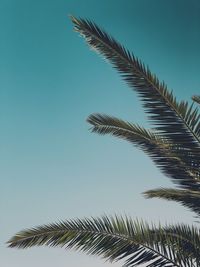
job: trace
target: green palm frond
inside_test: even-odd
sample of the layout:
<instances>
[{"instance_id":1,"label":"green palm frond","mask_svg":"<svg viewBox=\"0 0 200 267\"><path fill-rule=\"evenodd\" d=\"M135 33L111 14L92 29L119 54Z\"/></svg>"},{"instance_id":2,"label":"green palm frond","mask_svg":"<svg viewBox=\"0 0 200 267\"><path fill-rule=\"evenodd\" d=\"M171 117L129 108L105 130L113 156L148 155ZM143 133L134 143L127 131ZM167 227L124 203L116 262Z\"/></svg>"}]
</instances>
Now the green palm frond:
<instances>
[{"instance_id":1,"label":"green palm frond","mask_svg":"<svg viewBox=\"0 0 200 267\"><path fill-rule=\"evenodd\" d=\"M148 130L142 127L107 115L95 114L89 116L88 121L92 126L92 131L101 134L109 134L129 141L147 153L166 175L171 177L173 181L180 185L182 190L166 189L158 189L145 192L145 196L149 198L158 197L179 202L200 215L200 199L198 191L200 187L199 181L200 159L200 116L198 109L184 101L178 102L164 83L160 83L157 77L132 54L95 24L87 20L71 18L77 31L84 36L89 45L110 61L128 83L139 95L143 103L144 107L155 127L154 130ZM111 261L123 260L126 267L138 266L143 264L147 267L175 266L180 267L200 267L200 233L198 228L182 224L164 227L152 225L142 221L117 216L113 217L104 216L100 218L68 220L36 227L19 232L8 241L9 247L24 248L39 246L63 247L77 250L102 257ZM200 98L196 97L192 99L197 102Z\"/></svg>"},{"instance_id":2,"label":"green palm frond","mask_svg":"<svg viewBox=\"0 0 200 267\"><path fill-rule=\"evenodd\" d=\"M92 125L92 132L103 134L110 134L128 141L132 143L143 150L147 154L151 157L155 164L161 169L164 174L168 176L177 184L184 188L188 188L199 189L199 183L197 182L199 172L196 170L195 166L191 166L191 162L189 160L189 156L186 150L182 150L178 147L169 143L168 140L162 138L158 135L152 131L146 129L137 125L127 122L117 118L106 115L100 114L93 114L88 117L87 121Z\"/></svg>"},{"instance_id":3,"label":"green palm frond","mask_svg":"<svg viewBox=\"0 0 200 267\"><path fill-rule=\"evenodd\" d=\"M136 220L134 221L129 218L116 217L109 217L105 216L100 218L70 220L48 225L40 226L35 228L22 231L17 234L8 242L10 247L24 248L43 245L64 247L86 252L90 254L101 256L111 261L125 260L125 266L137 266L140 264L147 264L144 266L176 266L195 267L194 263L199 263L200 257L200 245L199 232L196 228L182 225L165 227L165 228L150 226L146 223Z\"/></svg>"},{"instance_id":4,"label":"green palm frond","mask_svg":"<svg viewBox=\"0 0 200 267\"><path fill-rule=\"evenodd\" d=\"M149 190L145 192L144 193L145 197L150 198L159 198L171 201L175 201L180 203L184 206L188 208L194 212L199 216L200 216L200 192L198 191L186 190L182 190L166 188L161 188L157 189Z\"/></svg>"},{"instance_id":5,"label":"green palm frond","mask_svg":"<svg viewBox=\"0 0 200 267\"><path fill-rule=\"evenodd\" d=\"M113 65L127 82L139 95L143 103L145 109L149 115L150 120L153 122L159 132L169 138L173 143L178 144L186 148L191 149L194 160L200 159L200 115L196 109L193 110L192 106L189 106L188 102L182 101L179 103L173 95L173 93L168 91L167 87L164 82L160 83L157 77L151 73L148 67L147 67L131 53L118 43L117 41L102 30L94 23L88 20L80 19L74 17L70 17L75 26L75 31L79 32L86 40L89 45L96 50L112 63Z\"/></svg>"},{"instance_id":6,"label":"green palm frond","mask_svg":"<svg viewBox=\"0 0 200 267\"><path fill-rule=\"evenodd\" d=\"M192 97L192 100L197 103L200 104L200 96L195 95L195 96Z\"/></svg>"}]
</instances>

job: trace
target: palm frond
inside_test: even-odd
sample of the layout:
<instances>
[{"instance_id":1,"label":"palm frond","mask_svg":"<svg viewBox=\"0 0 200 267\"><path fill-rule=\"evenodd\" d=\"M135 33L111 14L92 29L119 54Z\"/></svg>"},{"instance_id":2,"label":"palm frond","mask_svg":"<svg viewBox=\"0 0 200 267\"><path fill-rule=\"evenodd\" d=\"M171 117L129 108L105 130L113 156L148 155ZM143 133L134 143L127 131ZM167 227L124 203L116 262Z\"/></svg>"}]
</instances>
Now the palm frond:
<instances>
[{"instance_id":1,"label":"palm frond","mask_svg":"<svg viewBox=\"0 0 200 267\"><path fill-rule=\"evenodd\" d=\"M131 53L122 46L113 38L91 21L82 19L78 19L74 17L70 17L75 26L75 31L79 32L86 40L89 45L96 50L112 63L113 65L127 82L139 95L143 103L145 109L149 115L149 117L161 134L165 135L175 143L191 150L194 157L200 159L200 126L199 122L200 118L200 114L198 114L197 109L193 110L192 106L189 106L188 102L182 101L179 103L173 95L173 93L168 90L164 82L160 83L157 77L151 73L148 67L147 67Z\"/></svg>"},{"instance_id":2,"label":"palm frond","mask_svg":"<svg viewBox=\"0 0 200 267\"><path fill-rule=\"evenodd\" d=\"M200 247L199 232L196 228L192 228L185 226L178 226L162 228L153 226L151 228L148 224L138 220L134 221L129 218L116 217L109 217L105 216L100 218L70 220L38 227L22 231L15 235L8 243L10 247L24 248L43 245L64 247L86 252L90 254L101 256L111 261L125 260L125 266L136 266L140 264L144 264L149 267L154 266L179 266L192 267L194 262L199 262L200 252Z\"/></svg>"},{"instance_id":3,"label":"palm frond","mask_svg":"<svg viewBox=\"0 0 200 267\"><path fill-rule=\"evenodd\" d=\"M180 203L184 206L188 208L194 212L199 216L200 216L200 192L198 191L186 190L182 190L166 188L161 188L157 189L149 190L145 192L144 193L145 197L148 198L159 198L171 201L175 201Z\"/></svg>"},{"instance_id":4,"label":"palm frond","mask_svg":"<svg viewBox=\"0 0 200 267\"><path fill-rule=\"evenodd\" d=\"M140 148L147 154L148 154L157 166L161 169L163 173L169 177L177 184L184 188L196 189L200 188L200 184L198 183L199 173L195 168L195 166L192 166L190 161L188 161L190 157L189 156L186 150L182 150L178 147L169 143L168 140L162 138L158 135L152 131L146 129L137 125L127 122L117 118L106 115L100 114L93 114L88 117L87 121L92 125L91 131L100 134L110 134L117 137L128 141Z\"/></svg>"},{"instance_id":5,"label":"palm frond","mask_svg":"<svg viewBox=\"0 0 200 267\"><path fill-rule=\"evenodd\" d=\"M195 95L195 96L192 97L192 100L198 104L200 104L200 96Z\"/></svg>"}]
</instances>

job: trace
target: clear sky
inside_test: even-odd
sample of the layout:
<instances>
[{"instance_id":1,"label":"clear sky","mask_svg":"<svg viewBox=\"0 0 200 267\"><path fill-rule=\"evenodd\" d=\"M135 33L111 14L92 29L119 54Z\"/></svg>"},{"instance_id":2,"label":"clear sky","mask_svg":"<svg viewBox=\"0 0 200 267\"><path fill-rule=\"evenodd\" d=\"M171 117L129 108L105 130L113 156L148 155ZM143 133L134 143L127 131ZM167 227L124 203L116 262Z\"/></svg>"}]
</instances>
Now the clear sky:
<instances>
[{"instance_id":1,"label":"clear sky","mask_svg":"<svg viewBox=\"0 0 200 267\"><path fill-rule=\"evenodd\" d=\"M192 94L199 94L200 84L200 32L200 0L43 0L0 0L0 7L0 125L0 170L1 174L0 199L1 214L0 223L0 259L2 267L41 267L46 266L50 267L109 266L99 259L62 249L36 248L25 250L7 249L5 243L13 234L22 229L67 218L98 216L104 214L125 214L155 222L190 222L194 220L193 215L177 204L156 200L145 200L141 194L145 190L161 186L173 186L169 180L161 174L148 158L140 151L123 141L107 136L103 137L90 133L86 120L87 116L95 111L112 115L148 126L145 115L136 95L121 79L114 69L98 55L91 51L80 37L72 29L72 25L68 18L69 14L94 20L146 63L159 78L167 83L179 99L189 99Z\"/></svg>"}]
</instances>

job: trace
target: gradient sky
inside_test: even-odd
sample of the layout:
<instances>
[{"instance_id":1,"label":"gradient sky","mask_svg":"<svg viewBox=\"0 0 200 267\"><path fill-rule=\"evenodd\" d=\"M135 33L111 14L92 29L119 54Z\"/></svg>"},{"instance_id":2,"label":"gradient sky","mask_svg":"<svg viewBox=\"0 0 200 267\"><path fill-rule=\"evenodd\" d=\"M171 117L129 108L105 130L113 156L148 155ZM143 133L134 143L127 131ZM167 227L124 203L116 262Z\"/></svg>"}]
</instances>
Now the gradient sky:
<instances>
[{"instance_id":1,"label":"gradient sky","mask_svg":"<svg viewBox=\"0 0 200 267\"><path fill-rule=\"evenodd\" d=\"M155 222L194 222L193 214L176 204L158 200L145 200L141 193L148 189L163 186L173 186L143 153L125 142L108 136L103 137L90 133L86 119L88 115L94 112L100 112L112 115L148 126L145 115L136 95L121 79L114 69L98 55L91 51L82 39L72 29L72 25L68 18L69 14L91 19L104 28L150 67L152 71L172 88L178 99L189 99L192 94L199 94L200 84L199 72L200 66L200 32L200 4L199 0L70 0L0 0L0 32L1 36L0 49L0 116L1 120L0 143L1 184L0 188L1 226L0 244L1 266L8 267L41 267L45 266L52 267L109 266L99 259L62 249L36 248L25 250L7 249L5 243L13 234L22 229L67 218L98 216L104 214L125 214Z\"/></svg>"}]
</instances>

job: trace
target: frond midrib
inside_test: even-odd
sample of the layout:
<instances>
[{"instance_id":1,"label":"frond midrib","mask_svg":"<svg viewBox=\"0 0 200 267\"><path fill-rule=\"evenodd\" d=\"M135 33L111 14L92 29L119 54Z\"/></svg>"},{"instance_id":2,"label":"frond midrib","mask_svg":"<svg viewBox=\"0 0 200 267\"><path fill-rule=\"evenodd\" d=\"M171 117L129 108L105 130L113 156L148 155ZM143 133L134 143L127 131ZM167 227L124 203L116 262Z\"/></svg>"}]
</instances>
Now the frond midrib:
<instances>
[{"instance_id":1,"label":"frond midrib","mask_svg":"<svg viewBox=\"0 0 200 267\"><path fill-rule=\"evenodd\" d=\"M141 137L142 137L147 140L150 141L150 142L156 144L154 143L158 143L163 146L167 144L165 144L159 141L160 142L153 141L155 140L159 140L158 139L155 135L151 136L155 139L154 140L150 138L146 137L148 136L142 135L137 132L136 131L121 127L117 126L113 126L112 124L112 126L104 124L98 124L97 122L98 126L94 125L93 127L103 128L104 127L109 128L113 128L117 130L120 130L125 131L138 136Z\"/></svg>"}]
</instances>

